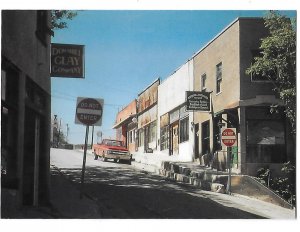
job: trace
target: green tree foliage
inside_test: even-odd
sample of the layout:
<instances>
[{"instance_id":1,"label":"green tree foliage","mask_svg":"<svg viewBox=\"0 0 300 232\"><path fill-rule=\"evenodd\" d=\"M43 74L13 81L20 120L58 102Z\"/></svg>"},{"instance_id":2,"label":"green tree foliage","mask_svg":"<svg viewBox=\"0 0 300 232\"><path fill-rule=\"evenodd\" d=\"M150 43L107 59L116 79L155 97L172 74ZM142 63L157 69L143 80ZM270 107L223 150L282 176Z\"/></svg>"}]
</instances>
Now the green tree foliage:
<instances>
[{"instance_id":1,"label":"green tree foliage","mask_svg":"<svg viewBox=\"0 0 300 232\"><path fill-rule=\"evenodd\" d=\"M261 183L265 185L291 204L294 205L296 204L296 169L294 165L293 165L289 162L282 164L281 172L279 176L275 176L273 177L271 172L270 169L266 168L260 168L257 172L257 177L261 182Z\"/></svg>"},{"instance_id":2,"label":"green tree foliage","mask_svg":"<svg viewBox=\"0 0 300 232\"><path fill-rule=\"evenodd\" d=\"M293 133L295 133L296 127L296 19L291 19L274 11L270 11L265 18L265 26L269 29L270 35L262 39L260 47L261 52L260 56L255 58L255 62L246 71L247 74L255 73L254 74L267 77L274 85L274 91L278 93L280 98L285 104L285 112L290 122L293 129Z\"/></svg>"},{"instance_id":3,"label":"green tree foliage","mask_svg":"<svg viewBox=\"0 0 300 232\"><path fill-rule=\"evenodd\" d=\"M51 10L51 28L52 30L57 29L63 29L68 27L67 24L66 20L71 20L78 15L76 11L64 10Z\"/></svg>"}]
</instances>

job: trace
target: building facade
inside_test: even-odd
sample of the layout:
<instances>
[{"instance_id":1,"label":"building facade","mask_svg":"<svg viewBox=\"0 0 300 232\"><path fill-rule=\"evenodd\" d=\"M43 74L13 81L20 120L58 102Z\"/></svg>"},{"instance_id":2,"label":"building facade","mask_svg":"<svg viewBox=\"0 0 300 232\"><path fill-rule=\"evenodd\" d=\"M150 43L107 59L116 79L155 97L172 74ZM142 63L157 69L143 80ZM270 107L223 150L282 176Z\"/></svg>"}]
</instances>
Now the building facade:
<instances>
[{"instance_id":1,"label":"building facade","mask_svg":"<svg viewBox=\"0 0 300 232\"><path fill-rule=\"evenodd\" d=\"M137 115L138 129L137 133L138 141L138 152L152 152L157 150L157 113L158 91L158 87L160 83L160 79L158 78L150 85L138 95L137 104Z\"/></svg>"},{"instance_id":2,"label":"building facade","mask_svg":"<svg viewBox=\"0 0 300 232\"><path fill-rule=\"evenodd\" d=\"M173 160L186 161L191 161L195 158L193 147L194 142L193 129L193 112L186 111L185 103L186 99L186 91L193 90L193 60L189 60L165 80L158 86L158 124L157 130L159 149L161 152L172 156Z\"/></svg>"},{"instance_id":3,"label":"building facade","mask_svg":"<svg viewBox=\"0 0 300 232\"><path fill-rule=\"evenodd\" d=\"M207 113L194 112L194 123L197 128L199 136L198 141L200 163L204 165L209 165L219 170L225 170L227 167L227 154L232 153L233 170L237 173L250 174L255 175L259 167L267 167L275 171L286 161L291 159L295 153L290 149L292 146L288 139L289 135L288 128L284 114L282 112L270 114L270 105L282 105L282 103L272 90L272 83L262 77L258 77L254 75L246 75L246 70L254 60L254 56L259 54L260 39L267 36L268 32L265 27L263 19L259 18L238 18L198 52L194 57L194 89L197 91L204 91L211 92L211 112ZM237 146L230 148L222 147L221 140L221 129L228 127L237 128Z\"/></svg>"},{"instance_id":4,"label":"building facade","mask_svg":"<svg viewBox=\"0 0 300 232\"><path fill-rule=\"evenodd\" d=\"M122 110L118 112L115 125L114 124L113 129L116 129L116 139L122 141L124 143L131 153L136 151L137 148L136 143L137 124L136 113L136 109L137 105L136 103L136 99L135 99L123 109Z\"/></svg>"},{"instance_id":5,"label":"building facade","mask_svg":"<svg viewBox=\"0 0 300 232\"><path fill-rule=\"evenodd\" d=\"M49 191L50 157L50 74L50 39L51 35L50 24L50 11L16 10L2 10L2 44L1 85L1 174L2 202L10 203L4 198L5 189L10 189L10 193L14 192L13 196L17 197L16 201L12 202L21 205L40 205L47 204Z\"/></svg>"}]
</instances>

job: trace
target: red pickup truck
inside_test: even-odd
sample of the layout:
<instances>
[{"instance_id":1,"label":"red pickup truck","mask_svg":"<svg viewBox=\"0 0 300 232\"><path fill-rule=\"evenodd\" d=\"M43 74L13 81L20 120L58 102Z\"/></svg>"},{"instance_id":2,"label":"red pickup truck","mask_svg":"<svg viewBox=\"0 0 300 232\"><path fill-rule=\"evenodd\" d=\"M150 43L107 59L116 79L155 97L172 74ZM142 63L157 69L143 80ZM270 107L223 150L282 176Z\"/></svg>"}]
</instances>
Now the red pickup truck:
<instances>
[{"instance_id":1,"label":"red pickup truck","mask_svg":"<svg viewBox=\"0 0 300 232\"><path fill-rule=\"evenodd\" d=\"M125 161L129 164L131 164L132 156L128 150L124 145L122 141L107 139L103 139L101 143L95 144L93 146L93 152L95 157L95 161L99 157L100 157L102 161L106 162L109 158L114 160L114 162L121 161Z\"/></svg>"}]
</instances>

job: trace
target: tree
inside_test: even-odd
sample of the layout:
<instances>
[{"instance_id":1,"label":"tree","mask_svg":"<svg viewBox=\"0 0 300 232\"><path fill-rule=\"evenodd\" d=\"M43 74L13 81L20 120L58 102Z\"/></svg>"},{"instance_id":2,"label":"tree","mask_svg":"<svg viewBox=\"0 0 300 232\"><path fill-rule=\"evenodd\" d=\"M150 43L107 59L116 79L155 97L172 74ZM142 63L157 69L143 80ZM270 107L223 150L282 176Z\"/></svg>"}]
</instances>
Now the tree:
<instances>
[{"instance_id":1,"label":"tree","mask_svg":"<svg viewBox=\"0 0 300 232\"><path fill-rule=\"evenodd\" d=\"M76 11L64 10L51 10L51 27L52 31L55 29L63 29L68 27L67 24L66 20L71 20L78 15Z\"/></svg>"},{"instance_id":2,"label":"tree","mask_svg":"<svg viewBox=\"0 0 300 232\"><path fill-rule=\"evenodd\" d=\"M285 113L291 124L294 134L296 130L296 19L291 19L274 11L270 11L264 19L266 28L269 30L269 36L262 39L260 47L261 53L259 57L255 57L255 61L246 71L247 75L253 73L257 75L266 77L275 85L273 90L279 94L280 99L282 99L285 105ZM278 106L274 106L270 109L274 110Z\"/></svg>"}]
</instances>

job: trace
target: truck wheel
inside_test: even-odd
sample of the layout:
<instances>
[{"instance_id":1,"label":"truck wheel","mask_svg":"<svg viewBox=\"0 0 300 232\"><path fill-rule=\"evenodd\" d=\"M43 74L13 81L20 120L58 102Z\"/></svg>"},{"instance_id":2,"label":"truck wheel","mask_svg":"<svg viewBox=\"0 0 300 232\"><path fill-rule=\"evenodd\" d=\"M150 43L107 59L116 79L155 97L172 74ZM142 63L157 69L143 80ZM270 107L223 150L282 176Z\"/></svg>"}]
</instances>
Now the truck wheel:
<instances>
[{"instance_id":1,"label":"truck wheel","mask_svg":"<svg viewBox=\"0 0 300 232\"><path fill-rule=\"evenodd\" d=\"M128 160L128 164L131 165L131 160L132 159Z\"/></svg>"},{"instance_id":2,"label":"truck wheel","mask_svg":"<svg viewBox=\"0 0 300 232\"><path fill-rule=\"evenodd\" d=\"M116 159L114 159L114 161L116 164L118 160Z\"/></svg>"}]
</instances>

